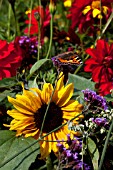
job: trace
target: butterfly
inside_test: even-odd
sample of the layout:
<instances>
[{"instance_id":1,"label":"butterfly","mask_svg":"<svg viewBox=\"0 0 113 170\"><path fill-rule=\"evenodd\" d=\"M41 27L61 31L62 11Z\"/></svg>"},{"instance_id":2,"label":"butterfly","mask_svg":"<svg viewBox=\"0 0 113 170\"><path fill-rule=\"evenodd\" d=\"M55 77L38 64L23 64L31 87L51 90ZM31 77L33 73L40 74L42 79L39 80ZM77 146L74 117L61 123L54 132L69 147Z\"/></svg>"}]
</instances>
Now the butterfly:
<instances>
[{"instance_id":1,"label":"butterfly","mask_svg":"<svg viewBox=\"0 0 113 170\"><path fill-rule=\"evenodd\" d=\"M53 63L57 68L58 72L61 72L62 71L65 77L65 82L67 81L68 77L68 73L74 73L77 67L81 65L82 64L82 60L81 59L78 55L78 54L72 51L68 51L70 52L65 52L61 54L57 54L59 55L53 57L52 59Z\"/></svg>"},{"instance_id":2,"label":"butterfly","mask_svg":"<svg viewBox=\"0 0 113 170\"><path fill-rule=\"evenodd\" d=\"M61 71L62 71L67 68L67 70L70 70L67 72L71 72L71 70L75 70L76 68L82 64L82 60L81 59L78 55L78 54L72 51L68 51L70 52L66 52L53 57L52 60L54 65Z\"/></svg>"}]
</instances>

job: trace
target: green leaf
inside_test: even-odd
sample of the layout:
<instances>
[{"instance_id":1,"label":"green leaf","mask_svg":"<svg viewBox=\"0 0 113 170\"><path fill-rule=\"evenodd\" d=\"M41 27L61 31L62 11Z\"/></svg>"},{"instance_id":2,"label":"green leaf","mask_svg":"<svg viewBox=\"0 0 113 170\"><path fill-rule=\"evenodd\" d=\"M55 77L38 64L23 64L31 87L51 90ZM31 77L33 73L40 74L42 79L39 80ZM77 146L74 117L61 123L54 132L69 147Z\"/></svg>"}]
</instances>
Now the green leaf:
<instances>
[{"instance_id":1,"label":"green leaf","mask_svg":"<svg viewBox=\"0 0 113 170\"><path fill-rule=\"evenodd\" d=\"M112 94L109 94L103 97L109 102L111 102L109 101L113 102L113 98Z\"/></svg>"},{"instance_id":2,"label":"green leaf","mask_svg":"<svg viewBox=\"0 0 113 170\"><path fill-rule=\"evenodd\" d=\"M38 88L37 81L36 83L37 77L37 75L33 81L29 81L28 87L31 88Z\"/></svg>"},{"instance_id":3,"label":"green leaf","mask_svg":"<svg viewBox=\"0 0 113 170\"><path fill-rule=\"evenodd\" d=\"M5 78L1 80L0 81L0 88L9 88L13 86L17 83L16 79L13 77L9 78Z\"/></svg>"},{"instance_id":4,"label":"green leaf","mask_svg":"<svg viewBox=\"0 0 113 170\"><path fill-rule=\"evenodd\" d=\"M14 97L15 95L15 93L13 93L9 90L6 90L1 93L0 94L0 102L6 98L7 96Z\"/></svg>"},{"instance_id":5,"label":"green leaf","mask_svg":"<svg viewBox=\"0 0 113 170\"><path fill-rule=\"evenodd\" d=\"M34 143L36 140L31 137L26 138L22 137L16 137L15 134L16 136L15 132L10 131L6 130L1 130L0 133L0 166L0 170L28 170L31 163L35 161L36 157L40 152L39 151L39 146L38 142L32 146L28 146ZM24 150L27 147L30 147L28 149ZM23 149L24 151L25 152L21 152ZM9 161L7 160L12 159ZM1 165L6 164L3 166ZM19 153L21 154L18 154Z\"/></svg>"},{"instance_id":6,"label":"green leaf","mask_svg":"<svg viewBox=\"0 0 113 170\"><path fill-rule=\"evenodd\" d=\"M69 83L73 83L75 88L75 89L80 90L84 90L88 88L88 89L93 90L96 88L93 86L95 86L94 82L91 82L91 80L89 80L83 77L77 76L79 75L69 74L68 83L69 85Z\"/></svg>"},{"instance_id":7,"label":"green leaf","mask_svg":"<svg viewBox=\"0 0 113 170\"><path fill-rule=\"evenodd\" d=\"M51 60L49 59L42 59L38 61L31 67L30 72L30 74L32 74L42 66L46 61Z\"/></svg>"},{"instance_id":8,"label":"green leaf","mask_svg":"<svg viewBox=\"0 0 113 170\"><path fill-rule=\"evenodd\" d=\"M89 137L87 143L89 152L91 157L94 170L98 170L98 164L99 156L99 152L97 147L94 141L90 138Z\"/></svg>"}]
</instances>

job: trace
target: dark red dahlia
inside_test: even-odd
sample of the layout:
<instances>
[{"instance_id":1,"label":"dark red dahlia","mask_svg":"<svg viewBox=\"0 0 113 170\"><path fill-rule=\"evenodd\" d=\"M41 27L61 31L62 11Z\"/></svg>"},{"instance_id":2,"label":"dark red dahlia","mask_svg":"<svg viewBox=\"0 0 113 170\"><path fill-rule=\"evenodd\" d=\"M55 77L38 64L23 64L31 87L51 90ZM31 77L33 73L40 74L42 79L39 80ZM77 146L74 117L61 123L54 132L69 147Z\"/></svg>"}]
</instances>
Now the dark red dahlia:
<instances>
[{"instance_id":1,"label":"dark red dahlia","mask_svg":"<svg viewBox=\"0 0 113 170\"><path fill-rule=\"evenodd\" d=\"M0 80L4 78L11 77L16 75L16 72L18 68L21 64L22 58L21 54L21 50L17 49L19 50L16 49L14 44L13 42L9 43L8 44L6 40L0 40Z\"/></svg>"},{"instance_id":2,"label":"dark red dahlia","mask_svg":"<svg viewBox=\"0 0 113 170\"><path fill-rule=\"evenodd\" d=\"M28 16L28 20L25 21L26 24L29 24L30 22L30 14L31 16L31 22L30 31L30 35L37 34L38 34L38 25L39 19L40 17L41 25L41 35L43 38L44 30L47 26L48 26L50 22L50 17L51 19L49 9L47 6L45 9L42 7L39 6L37 7L30 12L31 11L28 11L26 12ZM25 34L28 34L29 30L28 26L24 31Z\"/></svg>"},{"instance_id":3,"label":"dark red dahlia","mask_svg":"<svg viewBox=\"0 0 113 170\"><path fill-rule=\"evenodd\" d=\"M113 88L113 42L110 46L107 41L100 39L102 40L98 40L95 48L89 48L85 51L92 57L86 61L85 64L84 70L87 72L93 73L92 74L92 80L98 84L98 87L101 94L106 94L110 93L110 89Z\"/></svg>"},{"instance_id":4,"label":"dark red dahlia","mask_svg":"<svg viewBox=\"0 0 113 170\"><path fill-rule=\"evenodd\" d=\"M97 0L74 0L74 1L71 8L70 9L70 13L69 18L71 19L72 23L71 27L74 29L76 27L78 27L80 33L87 33L87 32L91 35L93 35L95 32L99 31L100 19L102 19L102 23L105 24L110 15L112 11L112 0L101 0L103 1ZM101 5L101 10L100 8Z\"/></svg>"}]
</instances>

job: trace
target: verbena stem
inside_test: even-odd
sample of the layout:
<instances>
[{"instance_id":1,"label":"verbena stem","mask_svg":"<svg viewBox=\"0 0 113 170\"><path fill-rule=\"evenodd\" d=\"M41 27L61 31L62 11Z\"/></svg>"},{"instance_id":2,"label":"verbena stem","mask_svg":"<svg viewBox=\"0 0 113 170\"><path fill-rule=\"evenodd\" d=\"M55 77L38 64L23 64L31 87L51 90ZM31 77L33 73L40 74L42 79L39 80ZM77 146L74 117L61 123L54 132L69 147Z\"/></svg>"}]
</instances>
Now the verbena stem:
<instances>
[{"instance_id":1,"label":"verbena stem","mask_svg":"<svg viewBox=\"0 0 113 170\"><path fill-rule=\"evenodd\" d=\"M112 132L113 126L113 119L109 129L106 139L102 153L102 155L100 161L98 170L101 170L103 163L106 151L109 140L111 132Z\"/></svg>"}]
</instances>

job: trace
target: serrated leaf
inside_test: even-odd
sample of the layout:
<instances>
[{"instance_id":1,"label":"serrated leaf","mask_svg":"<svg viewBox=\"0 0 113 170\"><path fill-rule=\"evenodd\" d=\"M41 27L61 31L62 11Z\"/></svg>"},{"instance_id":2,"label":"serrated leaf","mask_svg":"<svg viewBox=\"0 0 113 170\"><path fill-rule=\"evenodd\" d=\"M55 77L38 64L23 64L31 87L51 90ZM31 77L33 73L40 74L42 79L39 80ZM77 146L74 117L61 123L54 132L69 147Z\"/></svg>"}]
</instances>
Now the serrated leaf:
<instances>
[{"instance_id":1,"label":"serrated leaf","mask_svg":"<svg viewBox=\"0 0 113 170\"><path fill-rule=\"evenodd\" d=\"M39 151L39 146L38 142L34 145L29 147L29 148L25 150L24 149L30 145L34 142L36 141L36 140L31 137L27 138L21 137L16 137L15 134L16 136L15 132L10 131L6 130L1 130L0 133L0 166L0 170L28 170L31 163L35 161L36 157L40 152ZM23 150L24 150L24 152L20 153L17 157L16 155ZM14 158L8 162L7 161L13 157L14 155ZM6 162L7 162L3 167L2 165Z\"/></svg>"},{"instance_id":2,"label":"serrated leaf","mask_svg":"<svg viewBox=\"0 0 113 170\"><path fill-rule=\"evenodd\" d=\"M89 137L87 142L88 148L91 158L94 170L98 170L98 164L99 156L99 152L97 147L94 141L90 138Z\"/></svg>"},{"instance_id":3,"label":"serrated leaf","mask_svg":"<svg viewBox=\"0 0 113 170\"><path fill-rule=\"evenodd\" d=\"M38 61L31 67L30 72L30 74L32 74L42 66L45 62L49 60L50 59L42 59Z\"/></svg>"},{"instance_id":4,"label":"serrated leaf","mask_svg":"<svg viewBox=\"0 0 113 170\"><path fill-rule=\"evenodd\" d=\"M79 75L69 74L68 83L73 83L75 88L78 90L84 90L88 88L88 89L93 90L95 89L94 86L95 85L94 82L92 82L89 80L83 77L77 76Z\"/></svg>"}]
</instances>

